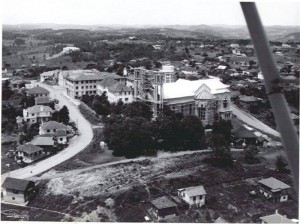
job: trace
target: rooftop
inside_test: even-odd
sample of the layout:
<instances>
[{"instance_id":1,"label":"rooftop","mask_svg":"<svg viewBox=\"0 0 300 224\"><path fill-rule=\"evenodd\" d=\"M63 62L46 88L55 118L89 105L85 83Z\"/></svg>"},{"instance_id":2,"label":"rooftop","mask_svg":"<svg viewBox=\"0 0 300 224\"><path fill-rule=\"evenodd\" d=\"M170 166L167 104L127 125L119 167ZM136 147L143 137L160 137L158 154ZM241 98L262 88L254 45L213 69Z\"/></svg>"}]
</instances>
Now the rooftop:
<instances>
[{"instance_id":1,"label":"rooftop","mask_svg":"<svg viewBox=\"0 0 300 224\"><path fill-rule=\"evenodd\" d=\"M49 94L49 91L44 88L40 87L33 87L35 88L28 89L27 92L29 94Z\"/></svg>"},{"instance_id":2,"label":"rooftop","mask_svg":"<svg viewBox=\"0 0 300 224\"><path fill-rule=\"evenodd\" d=\"M105 87L109 87L117 83L119 83L112 77L105 77L100 83L101 86Z\"/></svg>"},{"instance_id":3,"label":"rooftop","mask_svg":"<svg viewBox=\"0 0 300 224\"><path fill-rule=\"evenodd\" d=\"M110 92L123 92L127 91L126 92L132 91L134 90L130 88L123 83L119 82L109 87L108 88Z\"/></svg>"},{"instance_id":4,"label":"rooftop","mask_svg":"<svg viewBox=\"0 0 300 224\"><path fill-rule=\"evenodd\" d=\"M28 113L34 113L47 112L51 112L53 111L52 108L48 107L50 106L35 105L35 106L30 107L26 109Z\"/></svg>"},{"instance_id":5,"label":"rooftop","mask_svg":"<svg viewBox=\"0 0 300 224\"><path fill-rule=\"evenodd\" d=\"M163 86L163 91L164 99L168 99L186 97L194 96L196 91L204 84L210 89L212 94L216 94L221 93L230 92L228 89L229 86L224 84L217 78L211 78L209 79L203 79L192 81L183 79L179 79L175 82L171 83L164 83Z\"/></svg>"},{"instance_id":6,"label":"rooftop","mask_svg":"<svg viewBox=\"0 0 300 224\"><path fill-rule=\"evenodd\" d=\"M63 74L63 76L67 76L67 79L73 81L84 81L97 80L101 81L102 80L106 77L111 77L115 79L120 79L124 77L122 77L113 73L103 72L101 72L95 69L91 69L93 70L73 70L65 71Z\"/></svg>"},{"instance_id":7,"label":"rooftop","mask_svg":"<svg viewBox=\"0 0 300 224\"><path fill-rule=\"evenodd\" d=\"M32 182L33 181L23 179L19 179L10 177L6 177L6 178L3 183L2 186L4 188L17 190L21 191L25 191L27 188L30 182Z\"/></svg>"},{"instance_id":8,"label":"rooftop","mask_svg":"<svg viewBox=\"0 0 300 224\"><path fill-rule=\"evenodd\" d=\"M186 188L178 189L178 191L185 191L186 194L190 197L201 195L205 195L206 193L206 192L203 186L201 185L199 186L190 187Z\"/></svg>"},{"instance_id":9,"label":"rooftop","mask_svg":"<svg viewBox=\"0 0 300 224\"><path fill-rule=\"evenodd\" d=\"M47 97L36 97L35 99L35 103L36 105L41 104L45 104L50 103L50 99Z\"/></svg>"},{"instance_id":10,"label":"rooftop","mask_svg":"<svg viewBox=\"0 0 300 224\"><path fill-rule=\"evenodd\" d=\"M28 144L18 146L18 151L24 152L28 154L32 154L34 153L42 150L43 149L39 147L30 143Z\"/></svg>"},{"instance_id":11,"label":"rooftop","mask_svg":"<svg viewBox=\"0 0 300 224\"><path fill-rule=\"evenodd\" d=\"M294 222L282 215L277 213L274 214L266 216L260 217L261 220L267 223L294 223Z\"/></svg>"},{"instance_id":12,"label":"rooftop","mask_svg":"<svg viewBox=\"0 0 300 224\"><path fill-rule=\"evenodd\" d=\"M172 207L176 207L176 204L169 199L165 196L158 198L151 201L152 204L158 209L168 208Z\"/></svg>"},{"instance_id":13,"label":"rooftop","mask_svg":"<svg viewBox=\"0 0 300 224\"><path fill-rule=\"evenodd\" d=\"M49 136L35 136L31 142L31 144L39 146L53 146L54 144L54 142L53 137Z\"/></svg>"},{"instance_id":14,"label":"rooftop","mask_svg":"<svg viewBox=\"0 0 300 224\"><path fill-rule=\"evenodd\" d=\"M45 122L41 125L41 129L61 129L65 130L68 129L67 126L62 123L61 123L54 121L48 121L50 122Z\"/></svg>"},{"instance_id":15,"label":"rooftop","mask_svg":"<svg viewBox=\"0 0 300 224\"><path fill-rule=\"evenodd\" d=\"M265 179L259 181L259 183L260 183L272 189L273 190L279 190L291 188L292 187L272 177Z\"/></svg>"}]
</instances>

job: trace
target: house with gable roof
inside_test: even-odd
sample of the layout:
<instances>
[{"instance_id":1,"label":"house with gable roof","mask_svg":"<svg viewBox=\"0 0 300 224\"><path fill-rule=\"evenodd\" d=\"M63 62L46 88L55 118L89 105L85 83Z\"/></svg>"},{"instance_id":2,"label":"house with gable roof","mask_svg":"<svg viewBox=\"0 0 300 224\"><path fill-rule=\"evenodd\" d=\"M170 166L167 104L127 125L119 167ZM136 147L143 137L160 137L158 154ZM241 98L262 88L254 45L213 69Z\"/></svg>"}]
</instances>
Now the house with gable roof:
<instances>
[{"instance_id":1,"label":"house with gable roof","mask_svg":"<svg viewBox=\"0 0 300 224\"><path fill-rule=\"evenodd\" d=\"M39 129L39 135L42 136L46 137L49 136L53 136L54 138L58 144L67 144L68 140L68 132L69 128L67 126L62 123L61 123L54 121L50 121L42 124Z\"/></svg>"},{"instance_id":2,"label":"house with gable roof","mask_svg":"<svg viewBox=\"0 0 300 224\"><path fill-rule=\"evenodd\" d=\"M27 144L18 146L17 149L17 157L21 159L22 161L23 162L28 164L33 162L44 157L45 156L44 149L38 146L34 145L30 143Z\"/></svg>"},{"instance_id":3,"label":"house with gable roof","mask_svg":"<svg viewBox=\"0 0 300 224\"><path fill-rule=\"evenodd\" d=\"M266 216L260 217L260 219L262 222L262 224L273 223L271 224L276 223L296 223L294 222L290 219L289 219L284 215L279 214L277 210L276 209L275 214L268 215Z\"/></svg>"},{"instance_id":4,"label":"house with gable roof","mask_svg":"<svg viewBox=\"0 0 300 224\"><path fill-rule=\"evenodd\" d=\"M165 196L158 198L151 201L151 214L158 220L160 220L170 218L176 216L176 211L177 205L167 197Z\"/></svg>"},{"instance_id":5,"label":"house with gable roof","mask_svg":"<svg viewBox=\"0 0 300 224\"><path fill-rule=\"evenodd\" d=\"M196 208L203 206L205 203L205 198L206 192L203 186L201 185L199 186L195 186L186 188L178 189L178 196L183 199L186 203L188 203L190 208L194 207L198 207Z\"/></svg>"},{"instance_id":6,"label":"house with gable roof","mask_svg":"<svg viewBox=\"0 0 300 224\"><path fill-rule=\"evenodd\" d=\"M11 177L6 177L1 187L2 187L3 191L3 201L6 202L17 204L26 205L32 197L34 195L35 189L35 182L29 180L13 178Z\"/></svg>"},{"instance_id":7,"label":"house with gable roof","mask_svg":"<svg viewBox=\"0 0 300 224\"><path fill-rule=\"evenodd\" d=\"M263 179L259 181L258 182L259 188L259 192L268 199L269 199L274 202L280 202L287 201L288 199L288 189L292 187L288 185L279 180L276 179L272 177L269 178Z\"/></svg>"},{"instance_id":8,"label":"house with gable roof","mask_svg":"<svg viewBox=\"0 0 300 224\"><path fill-rule=\"evenodd\" d=\"M49 91L47 89L37 86L39 87L35 87L27 90L27 96L42 97L49 97Z\"/></svg>"},{"instance_id":9,"label":"house with gable roof","mask_svg":"<svg viewBox=\"0 0 300 224\"><path fill-rule=\"evenodd\" d=\"M48 106L38 105L36 105L23 110L23 115L24 121L29 122L32 124L35 123L40 123L45 121L49 121L52 115L53 109Z\"/></svg>"}]
</instances>

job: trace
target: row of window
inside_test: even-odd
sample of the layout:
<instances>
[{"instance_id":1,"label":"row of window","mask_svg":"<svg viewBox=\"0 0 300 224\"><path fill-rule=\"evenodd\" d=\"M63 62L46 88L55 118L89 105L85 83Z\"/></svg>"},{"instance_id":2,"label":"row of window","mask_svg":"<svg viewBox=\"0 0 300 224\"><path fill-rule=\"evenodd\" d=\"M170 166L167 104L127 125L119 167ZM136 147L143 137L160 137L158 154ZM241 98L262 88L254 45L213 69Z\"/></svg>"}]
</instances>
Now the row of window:
<instances>
[{"instance_id":1,"label":"row of window","mask_svg":"<svg viewBox=\"0 0 300 224\"><path fill-rule=\"evenodd\" d=\"M90 88L90 89L94 88L95 90L96 86L85 86L86 89ZM81 89L84 89L84 86L81 86ZM76 89L79 89L78 85L77 87L76 85Z\"/></svg>"}]
</instances>

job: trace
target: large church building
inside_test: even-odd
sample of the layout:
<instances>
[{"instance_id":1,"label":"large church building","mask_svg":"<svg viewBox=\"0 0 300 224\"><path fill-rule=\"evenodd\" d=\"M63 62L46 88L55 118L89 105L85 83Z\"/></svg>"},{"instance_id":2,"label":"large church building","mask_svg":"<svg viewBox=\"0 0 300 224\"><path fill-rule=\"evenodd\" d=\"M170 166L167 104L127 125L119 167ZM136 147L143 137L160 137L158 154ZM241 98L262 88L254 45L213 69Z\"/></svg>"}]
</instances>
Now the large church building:
<instances>
[{"instance_id":1,"label":"large church building","mask_svg":"<svg viewBox=\"0 0 300 224\"><path fill-rule=\"evenodd\" d=\"M185 116L190 115L196 115L201 119L204 125L212 124L216 117L222 118L226 120L231 118L231 107L229 86L224 84L216 77L211 77L204 79L196 80L192 81L183 79L178 79L176 82L175 72L169 65L167 70L163 67L161 71L151 71L140 68L135 69L134 74L134 100L147 102L151 104L154 112L154 117L157 117L162 111L164 106L168 105L172 111L181 113Z\"/></svg>"}]
</instances>

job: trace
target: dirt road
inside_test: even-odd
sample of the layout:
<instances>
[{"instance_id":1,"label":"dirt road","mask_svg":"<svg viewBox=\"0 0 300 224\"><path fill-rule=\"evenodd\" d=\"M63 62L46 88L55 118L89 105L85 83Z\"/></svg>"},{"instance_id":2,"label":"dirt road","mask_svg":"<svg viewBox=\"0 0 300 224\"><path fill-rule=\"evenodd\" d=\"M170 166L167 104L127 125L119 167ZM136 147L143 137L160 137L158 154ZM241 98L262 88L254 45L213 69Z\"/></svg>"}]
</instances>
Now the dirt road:
<instances>
[{"instance_id":1,"label":"dirt road","mask_svg":"<svg viewBox=\"0 0 300 224\"><path fill-rule=\"evenodd\" d=\"M82 115L78 109L76 105L67 99L63 94L63 90L54 89L53 87L43 84L42 86L50 91L50 97L59 100L59 105L61 108L64 104L68 107L69 111L70 119L74 121L77 125L78 123L79 136L76 136L71 139L68 147L59 153L48 158L42 161L14 171L6 173L1 176L2 181L6 178L3 178L7 176L24 179L29 177L35 176L50 169L59 164L69 159L74 156L81 151L91 142L93 137L93 133L91 125Z\"/></svg>"},{"instance_id":2,"label":"dirt road","mask_svg":"<svg viewBox=\"0 0 300 224\"><path fill-rule=\"evenodd\" d=\"M280 133L271 128L265 124L254 117L250 114L240 109L234 105L231 105L232 110L233 114L237 116L237 118L247 124L260 131L264 133L269 134L273 136L280 137Z\"/></svg>"}]
</instances>

